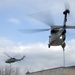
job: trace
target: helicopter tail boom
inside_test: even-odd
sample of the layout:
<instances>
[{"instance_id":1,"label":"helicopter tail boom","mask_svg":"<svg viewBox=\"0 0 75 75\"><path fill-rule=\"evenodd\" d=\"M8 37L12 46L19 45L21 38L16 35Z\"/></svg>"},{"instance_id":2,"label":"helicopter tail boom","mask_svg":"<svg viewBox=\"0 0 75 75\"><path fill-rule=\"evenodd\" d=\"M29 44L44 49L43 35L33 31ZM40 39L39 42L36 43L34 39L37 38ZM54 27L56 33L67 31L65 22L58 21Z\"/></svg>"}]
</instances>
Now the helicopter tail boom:
<instances>
[{"instance_id":1,"label":"helicopter tail boom","mask_svg":"<svg viewBox=\"0 0 75 75\"><path fill-rule=\"evenodd\" d=\"M20 60L22 60L26 57L24 55Z\"/></svg>"}]
</instances>

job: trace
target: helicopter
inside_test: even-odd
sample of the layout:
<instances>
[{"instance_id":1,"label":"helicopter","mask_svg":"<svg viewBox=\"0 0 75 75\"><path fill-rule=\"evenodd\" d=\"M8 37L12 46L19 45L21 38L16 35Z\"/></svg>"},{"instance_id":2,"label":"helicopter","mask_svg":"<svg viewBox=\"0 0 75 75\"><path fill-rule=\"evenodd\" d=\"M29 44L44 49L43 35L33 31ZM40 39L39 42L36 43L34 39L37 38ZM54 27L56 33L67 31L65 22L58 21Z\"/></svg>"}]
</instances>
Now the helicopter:
<instances>
[{"instance_id":1,"label":"helicopter","mask_svg":"<svg viewBox=\"0 0 75 75\"><path fill-rule=\"evenodd\" d=\"M67 9L63 12L64 16L64 22L63 26L51 26L51 36L49 36L49 42L48 46L50 49L50 46L57 46L61 45L61 46L63 49L63 51L66 45L65 41L66 37L66 28L71 29L71 28L75 28L75 26L66 26L67 18L67 14L70 14L70 10L68 9Z\"/></svg>"},{"instance_id":2,"label":"helicopter","mask_svg":"<svg viewBox=\"0 0 75 75\"><path fill-rule=\"evenodd\" d=\"M9 64L19 61L23 60L25 57L26 56L21 57L23 58L17 59L13 57L10 57L7 53L6 55L10 58L6 60L5 63L9 63Z\"/></svg>"},{"instance_id":3,"label":"helicopter","mask_svg":"<svg viewBox=\"0 0 75 75\"><path fill-rule=\"evenodd\" d=\"M48 47L49 48L52 46L61 46L63 49L63 51L66 45L65 41L66 37L66 29L75 29L75 26L66 26L67 19L67 15L70 14L70 10L69 9L65 9L64 13L63 11L64 17L64 21L62 26L60 26L56 25L58 26L52 25L51 26L49 25L51 28L45 29L25 29L19 30L24 33L26 32L30 33L35 32L48 31L50 31L51 36L50 34L49 38L49 42ZM30 16L45 23L48 24L48 22L43 19L42 21L40 18L36 17L36 15L34 16L35 15ZM38 16L41 16L42 14L39 15L38 13ZM49 15L45 16L48 17L48 16ZM45 17L45 19L46 19L46 18Z\"/></svg>"}]
</instances>

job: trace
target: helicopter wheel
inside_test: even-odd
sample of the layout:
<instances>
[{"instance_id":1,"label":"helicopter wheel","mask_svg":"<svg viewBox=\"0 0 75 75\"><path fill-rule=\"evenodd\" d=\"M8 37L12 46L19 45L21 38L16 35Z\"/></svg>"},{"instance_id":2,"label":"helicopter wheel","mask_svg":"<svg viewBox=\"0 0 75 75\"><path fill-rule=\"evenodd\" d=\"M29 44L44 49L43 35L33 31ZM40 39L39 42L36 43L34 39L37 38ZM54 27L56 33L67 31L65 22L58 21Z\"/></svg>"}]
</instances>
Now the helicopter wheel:
<instances>
[{"instance_id":1,"label":"helicopter wheel","mask_svg":"<svg viewBox=\"0 0 75 75\"><path fill-rule=\"evenodd\" d=\"M50 48L50 44L48 44L48 48Z\"/></svg>"},{"instance_id":2,"label":"helicopter wheel","mask_svg":"<svg viewBox=\"0 0 75 75\"><path fill-rule=\"evenodd\" d=\"M63 49L63 51L66 45L65 41L61 46L62 46Z\"/></svg>"}]
</instances>

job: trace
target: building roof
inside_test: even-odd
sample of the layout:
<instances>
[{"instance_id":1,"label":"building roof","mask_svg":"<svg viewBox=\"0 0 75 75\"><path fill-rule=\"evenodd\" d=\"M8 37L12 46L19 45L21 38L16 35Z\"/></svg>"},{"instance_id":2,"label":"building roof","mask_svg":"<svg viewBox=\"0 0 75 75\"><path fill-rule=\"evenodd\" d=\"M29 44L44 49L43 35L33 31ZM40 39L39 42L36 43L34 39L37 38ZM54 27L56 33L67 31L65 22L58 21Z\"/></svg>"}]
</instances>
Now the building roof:
<instances>
[{"instance_id":1,"label":"building roof","mask_svg":"<svg viewBox=\"0 0 75 75\"><path fill-rule=\"evenodd\" d=\"M62 68L67 69L75 69L75 66L69 66L65 67L61 66L63 67L59 67L47 69L38 71L33 72L29 72L29 71L25 74L30 74L40 72L51 70L60 69Z\"/></svg>"}]
</instances>

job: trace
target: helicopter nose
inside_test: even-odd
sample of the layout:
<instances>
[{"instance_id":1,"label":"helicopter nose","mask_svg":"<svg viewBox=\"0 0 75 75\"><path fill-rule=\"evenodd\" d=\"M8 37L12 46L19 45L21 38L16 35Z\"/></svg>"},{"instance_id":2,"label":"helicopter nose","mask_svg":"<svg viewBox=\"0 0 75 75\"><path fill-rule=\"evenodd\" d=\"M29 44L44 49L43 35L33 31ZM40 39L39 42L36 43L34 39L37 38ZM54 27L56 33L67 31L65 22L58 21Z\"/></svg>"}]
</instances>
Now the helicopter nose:
<instances>
[{"instance_id":1,"label":"helicopter nose","mask_svg":"<svg viewBox=\"0 0 75 75\"><path fill-rule=\"evenodd\" d=\"M8 61L5 61L5 63L8 63Z\"/></svg>"},{"instance_id":2,"label":"helicopter nose","mask_svg":"<svg viewBox=\"0 0 75 75\"><path fill-rule=\"evenodd\" d=\"M7 61L4 62L7 63Z\"/></svg>"}]
</instances>

